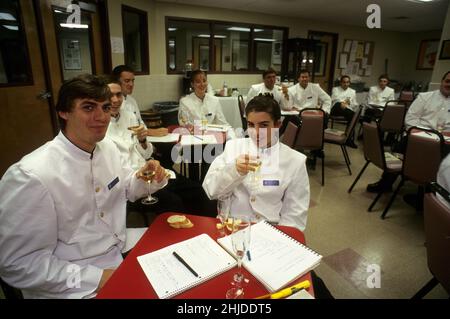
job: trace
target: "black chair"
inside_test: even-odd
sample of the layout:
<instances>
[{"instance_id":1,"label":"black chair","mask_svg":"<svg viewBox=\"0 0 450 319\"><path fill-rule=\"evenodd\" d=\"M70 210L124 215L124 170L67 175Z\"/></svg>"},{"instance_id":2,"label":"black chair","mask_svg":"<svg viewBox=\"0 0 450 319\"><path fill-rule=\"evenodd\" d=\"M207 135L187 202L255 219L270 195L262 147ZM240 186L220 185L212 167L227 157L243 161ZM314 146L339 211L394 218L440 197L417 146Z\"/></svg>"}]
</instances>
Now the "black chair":
<instances>
[{"instance_id":1,"label":"black chair","mask_svg":"<svg viewBox=\"0 0 450 319\"><path fill-rule=\"evenodd\" d=\"M427 259L428 267L433 277L430 281L413 296L413 299L423 298L427 294L439 283L443 286L446 291L450 294L450 193L433 181L429 186L437 194L431 193L425 194L424 203L424 224L426 241ZM441 197L437 198L438 193Z\"/></svg>"}]
</instances>

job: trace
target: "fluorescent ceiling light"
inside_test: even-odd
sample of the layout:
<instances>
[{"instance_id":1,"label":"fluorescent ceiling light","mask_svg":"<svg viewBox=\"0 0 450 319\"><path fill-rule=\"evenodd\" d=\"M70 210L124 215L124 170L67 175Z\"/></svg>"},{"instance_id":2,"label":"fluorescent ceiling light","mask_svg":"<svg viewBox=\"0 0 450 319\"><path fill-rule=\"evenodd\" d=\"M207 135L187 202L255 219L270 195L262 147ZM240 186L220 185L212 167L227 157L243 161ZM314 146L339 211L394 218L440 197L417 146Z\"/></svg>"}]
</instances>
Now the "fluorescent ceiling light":
<instances>
[{"instance_id":1,"label":"fluorescent ceiling light","mask_svg":"<svg viewBox=\"0 0 450 319\"><path fill-rule=\"evenodd\" d=\"M263 38L254 38L255 41L260 41L271 42L275 42L275 39Z\"/></svg>"},{"instance_id":2,"label":"fluorescent ceiling light","mask_svg":"<svg viewBox=\"0 0 450 319\"><path fill-rule=\"evenodd\" d=\"M64 28L69 28L84 29L88 29L89 27L89 25L85 24L73 24L61 23L60 26Z\"/></svg>"},{"instance_id":3,"label":"fluorescent ceiling light","mask_svg":"<svg viewBox=\"0 0 450 319\"><path fill-rule=\"evenodd\" d=\"M210 38L210 35L206 34L201 34L196 37L205 38ZM214 38L223 38L221 39L228 37L224 35L214 35Z\"/></svg>"},{"instance_id":4,"label":"fluorescent ceiling light","mask_svg":"<svg viewBox=\"0 0 450 319\"><path fill-rule=\"evenodd\" d=\"M176 29L178 28L173 28L169 27L168 30L170 32L178 30Z\"/></svg>"},{"instance_id":5,"label":"fluorescent ceiling light","mask_svg":"<svg viewBox=\"0 0 450 319\"><path fill-rule=\"evenodd\" d=\"M9 13L4 12L0 12L0 20L15 21L16 21L16 18L12 15Z\"/></svg>"},{"instance_id":6,"label":"fluorescent ceiling light","mask_svg":"<svg viewBox=\"0 0 450 319\"><path fill-rule=\"evenodd\" d=\"M19 27L17 26L7 25L3 25L4 28L5 26L5 28L10 30L17 31L19 30Z\"/></svg>"},{"instance_id":7,"label":"fluorescent ceiling light","mask_svg":"<svg viewBox=\"0 0 450 319\"><path fill-rule=\"evenodd\" d=\"M251 30L250 28L238 27L231 27L227 28L227 30L232 31L233 31L250 32ZM259 29L255 28L254 31L255 32L261 32L265 30L263 29Z\"/></svg>"},{"instance_id":8,"label":"fluorescent ceiling light","mask_svg":"<svg viewBox=\"0 0 450 319\"><path fill-rule=\"evenodd\" d=\"M62 11L60 11L62 10L55 9L54 12L57 13L67 13Z\"/></svg>"}]
</instances>

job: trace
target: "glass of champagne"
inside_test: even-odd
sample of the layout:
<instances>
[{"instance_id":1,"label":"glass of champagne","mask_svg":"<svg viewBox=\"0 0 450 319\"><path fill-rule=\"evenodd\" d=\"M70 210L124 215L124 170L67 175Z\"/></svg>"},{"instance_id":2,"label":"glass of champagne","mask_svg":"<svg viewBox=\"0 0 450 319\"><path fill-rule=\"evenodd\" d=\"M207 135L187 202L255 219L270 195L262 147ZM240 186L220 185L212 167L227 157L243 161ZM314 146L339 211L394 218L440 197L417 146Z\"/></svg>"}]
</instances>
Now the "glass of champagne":
<instances>
[{"instance_id":1,"label":"glass of champagne","mask_svg":"<svg viewBox=\"0 0 450 319\"><path fill-rule=\"evenodd\" d=\"M260 185L261 177L260 173L260 169L262 164L261 160L258 158L249 161L249 167L251 171L250 173L249 171L250 181L250 201L253 202L256 200L256 193L258 192Z\"/></svg>"},{"instance_id":2,"label":"glass of champagne","mask_svg":"<svg viewBox=\"0 0 450 319\"><path fill-rule=\"evenodd\" d=\"M225 232L226 222L227 222L231 207L232 195L226 195L218 198L217 205L217 211L218 215L217 216L221 223L220 233L220 237L221 237L225 236Z\"/></svg>"},{"instance_id":3,"label":"glass of champagne","mask_svg":"<svg viewBox=\"0 0 450 319\"><path fill-rule=\"evenodd\" d=\"M141 173L143 177L146 181L148 185L148 194L146 198L142 199L141 203L145 205L150 205L155 204L158 202L158 198L152 196L151 193L151 184L156 173L154 170L147 170Z\"/></svg>"},{"instance_id":4,"label":"glass of champagne","mask_svg":"<svg viewBox=\"0 0 450 319\"><path fill-rule=\"evenodd\" d=\"M247 215L236 215L230 218L231 224L232 232L230 236L233 250L237 259L237 272L233 276L233 287L229 289L226 293L226 299L240 299L244 297L244 286L245 280L244 275L242 272L242 263L243 259L246 255L250 245L251 235L251 218Z\"/></svg>"}]
</instances>

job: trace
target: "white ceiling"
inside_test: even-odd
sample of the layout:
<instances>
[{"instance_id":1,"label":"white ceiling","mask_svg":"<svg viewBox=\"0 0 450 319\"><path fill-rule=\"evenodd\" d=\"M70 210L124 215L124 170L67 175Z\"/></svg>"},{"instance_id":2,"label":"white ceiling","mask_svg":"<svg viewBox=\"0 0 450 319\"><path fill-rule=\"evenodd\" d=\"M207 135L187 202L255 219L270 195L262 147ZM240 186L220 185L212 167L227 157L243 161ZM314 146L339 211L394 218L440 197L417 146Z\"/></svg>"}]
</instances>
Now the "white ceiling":
<instances>
[{"instance_id":1,"label":"white ceiling","mask_svg":"<svg viewBox=\"0 0 450 319\"><path fill-rule=\"evenodd\" d=\"M157 0L163 2L168 2L192 5L223 8L276 15L297 18L303 18L331 23L345 24L354 26L365 27L367 18L370 15L365 11L368 5L374 3L380 5L381 11L381 30L411 32L437 30L442 29L449 4L449 0L436 0L432 2L421 3L416 0ZM261 21L261 24L270 24L270 21ZM409 19L395 19L395 17L406 17Z\"/></svg>"}]
</instances>

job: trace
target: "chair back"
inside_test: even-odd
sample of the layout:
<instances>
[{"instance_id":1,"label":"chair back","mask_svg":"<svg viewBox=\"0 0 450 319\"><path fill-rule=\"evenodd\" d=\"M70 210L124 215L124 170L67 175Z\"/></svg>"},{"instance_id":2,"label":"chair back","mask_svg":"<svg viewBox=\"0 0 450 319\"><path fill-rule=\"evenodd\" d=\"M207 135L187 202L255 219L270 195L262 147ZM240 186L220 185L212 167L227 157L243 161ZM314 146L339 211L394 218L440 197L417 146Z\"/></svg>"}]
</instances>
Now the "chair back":
<instances>
[{"instance_id":1,"label":"chair back","mask_svg":"<svg viewBox=\"0 0 450 319\"><path fill-rule=\"evenodd\" d=\"M362 110L362 106L360 105L354 113L354 114L351 121L350 122L347 126L346 129L345 134L347 138L348 139L351 135L355 127L359 120Z\"/></svg>"},{"instance_id":2,"label":"chair back","mask_svg":"<svg viewBox=\"0 0 450 319\"><path fill-rule=\"evenodd\" d=\"M299 116L301 121L301 125L295 146L295 149L300 150L319 150L323 149L324 137L324 129L325 113L322 109L312 108L306 108L301 110Z\"/></svg>"},{"instance_id":3,"label":"chair back","mask_svg":"<svg viewBox=\"0 0 450 319\"><path fill-rule=\"evenodd\" d=\"M369 122L371 123L364 122L363 125L364 154L365 159L373 163L373 164L381 169L385 170L386 164L380 130L378 122Z\"/></svg>"},{"instance_id":4,"label":"chair back","mask_svg":"<svg viewBox=\"0 0 450 319\"><path fill-rule=\"evenodd\" d=\"M425 185L436 180L437 174L442 157L444 144L444 140L441 134L437 131L416 127L411 127L408 132L403 168L403 176L420 185Z\"/></svg>"},{"instance_id":5,"label":"chair back","mask_svg":"<svg viewBox=\"0 0 450 319\"><path fill-rule=\"evenodd\" d=\"M435 278L439 281L446 291L450 294L450 225L450 203L443 199L438 198L436 194L432 193L426 193L424 200L424 224L426 241L427 259L429 269Z\"/></svg>"},{"instance_id":6,"label":"chair back","mask_svg":"<svg viewBox=\"0 0 450 319\"><path fill-rule=\"evenodd\" d=\"M402 133L404 124L404 120L406 113L406 103L399 101L388 101L385 106L383 112L380 122L380 128L383 132Z\"/></svg>"},{"instance_id":7,"label":"chair back","mask_svg":"<svg viewBox=\"0 0 450 319\"><path fill-rule=\"evenodd\" d=\"M238 105L241 118L242 123L242 127L245 131L247 128L247 121L245 115L245 102L242 95L239 95L238 98Z\"/></svg>"},{"instance_id":8,"label":"chair back","mask_svg":"<svg viewBox=\"0 0 450 319\"><path fill-rule=\"evenodd\" d=\"M282 137L281 138L281 142L290 147L290 148L294 148L295 146L296 139L298 134L298 126L291 122L289 122Z\"/></svg>"},{"instance_id":9,"label":"chair back","mask_svg":"<svg viewBox=\"0 0 450 319\"><path fill-rule=\"evenodd\" d=\"M409 107L414 100L415 99L414 92L412 91L401 91L400 94L399 99L401 102L405 102L406 106Z\"/></svg>"}]
</instances>

